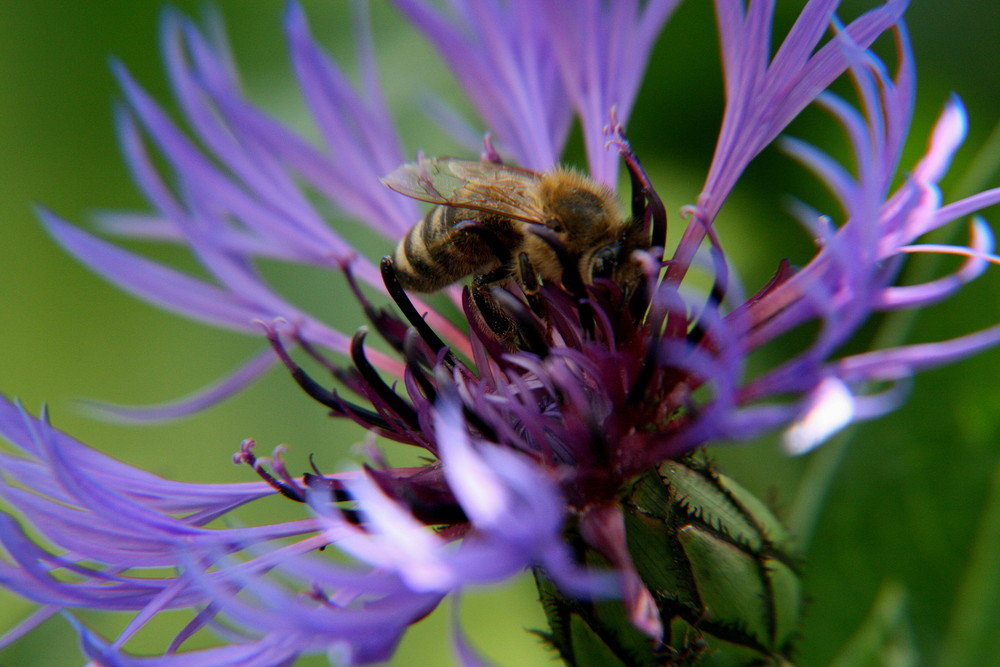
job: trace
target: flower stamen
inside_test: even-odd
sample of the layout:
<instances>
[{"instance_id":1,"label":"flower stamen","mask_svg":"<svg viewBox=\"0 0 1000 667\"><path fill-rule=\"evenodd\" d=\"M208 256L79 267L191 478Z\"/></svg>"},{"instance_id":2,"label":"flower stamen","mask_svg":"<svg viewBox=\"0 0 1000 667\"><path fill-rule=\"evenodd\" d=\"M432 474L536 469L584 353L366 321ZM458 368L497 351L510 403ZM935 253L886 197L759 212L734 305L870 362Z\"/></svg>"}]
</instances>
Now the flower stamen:
<instances>
[{"instance_id":1,"label":"flower stamen","mask_svg":"<svg viewBox=\"0 0 1000 667\"><path fill-rule=\"evenodd\" d=\"M255 440L247 438L241 442L240 451L233 455L233 462L238 465L243 464L249 465L259 477L283 496L297 502L305 502L305 490L299 487L296 481L289 475L280 457L284 451L284 447L277 447L270 462L272 468L278 476L271 474L265 467L267 459L258 459L253 451Z\"/></svg>"},{"instance_id":2,"label":"flower stamen","mask_svg":"<svg viewBox=\"0 0 1000 667\"><path fill-rule=\"evenodd\" d=\"M364 340L367 334L367 329L362 327L353 336L350 350L353 363L366 382L366 387L371 389L375 395L369 398L377 397L384 407L396 415L410 431L419 432L419 422L416 411L413 407L388 386L368 360L364 350Z\"/></svg>"}]
</instances>

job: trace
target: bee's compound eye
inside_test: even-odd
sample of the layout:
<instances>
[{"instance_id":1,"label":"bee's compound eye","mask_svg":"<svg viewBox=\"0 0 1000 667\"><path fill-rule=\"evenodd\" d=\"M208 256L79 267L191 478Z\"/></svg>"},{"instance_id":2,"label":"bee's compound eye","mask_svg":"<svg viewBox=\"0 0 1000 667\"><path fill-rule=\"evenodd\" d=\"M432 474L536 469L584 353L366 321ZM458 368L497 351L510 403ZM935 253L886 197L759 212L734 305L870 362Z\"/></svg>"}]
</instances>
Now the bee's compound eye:
<instances>
[{"instance_id":1,"label":"bee's compound eye","mask_svg":"<svg viewBox=\"0 0 1000 667\"><path fill-rule=\"evenodd\" d=\"M610 279L615 269L619 263L618 259L620 252L620 247L618 243L614 243L604 246L597 250L593 256L592 261L591 273L592 279Z\"/></svg>"}]
</instances>

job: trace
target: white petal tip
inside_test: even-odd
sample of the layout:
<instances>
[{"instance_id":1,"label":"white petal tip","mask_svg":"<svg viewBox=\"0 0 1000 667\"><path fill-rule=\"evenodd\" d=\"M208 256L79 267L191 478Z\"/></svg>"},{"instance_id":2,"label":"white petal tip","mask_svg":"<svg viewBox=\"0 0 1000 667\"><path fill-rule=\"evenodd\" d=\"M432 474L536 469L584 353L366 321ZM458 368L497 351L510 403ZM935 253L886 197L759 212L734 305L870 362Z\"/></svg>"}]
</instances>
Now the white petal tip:
<instances>
[{"instance_id":1,"label":"white petal tip","mask_svg":"<svg viewBox=\"0 0 1000 667\"><path fill-rule=\"evenodd\" d=\"M853 395L843 382L834 378L827 378L818 385L810 397L806 408L796 423L786 431L783 438L785 450L792 455L800 455L813 450L851 422L855 415L855 403Z\"/></svg>"}]
</instances>

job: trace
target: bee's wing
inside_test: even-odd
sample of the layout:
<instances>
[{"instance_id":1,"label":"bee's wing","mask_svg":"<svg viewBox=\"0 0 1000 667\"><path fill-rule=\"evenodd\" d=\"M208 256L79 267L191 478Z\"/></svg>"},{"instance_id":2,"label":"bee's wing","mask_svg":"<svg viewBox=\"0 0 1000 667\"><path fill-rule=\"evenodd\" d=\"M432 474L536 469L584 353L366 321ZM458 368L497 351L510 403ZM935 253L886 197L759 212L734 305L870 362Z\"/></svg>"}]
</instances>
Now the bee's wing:
<instances>
[{"instance_id":1,"label":"bee's wing","mask_svg":"<svg viewBox=\"0 0 1000 667\"><path fill-rule=\"evenodd\" d=\"M438 157L403 165L382 179L383 183L397 192L430 203L478 210L528 222L544 224L544 214L533 192L540 177L539 173L527 169L447 157Z\"/></svg>"}]
</instances>

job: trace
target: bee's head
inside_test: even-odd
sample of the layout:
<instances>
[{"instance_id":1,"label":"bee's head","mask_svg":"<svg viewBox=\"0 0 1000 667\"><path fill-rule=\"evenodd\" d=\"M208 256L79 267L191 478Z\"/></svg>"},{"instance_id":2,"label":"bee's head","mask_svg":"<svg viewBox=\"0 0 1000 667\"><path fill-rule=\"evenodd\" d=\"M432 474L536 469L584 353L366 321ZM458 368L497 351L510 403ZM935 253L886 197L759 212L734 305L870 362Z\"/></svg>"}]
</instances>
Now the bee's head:
<instances>
[{"instance_id":1,"label":"bee's head","mask_svg":"<svg viewBox=\"0 0 1000 667\"><path fill-rule=\"evenodd\" d=\"M599 279L608 279L624 288L636 280L640 272L639 266L632 258L632 252L637 249L645 249L649 247L649 235L640 224L631 222L621 226L619 235L613 240L597 246L592 253L583 257L580 268L581 274L585 281L591 283Z\"/></svg>"},{"instance_id":2,"label":"bee's head","mask_svg":"<svg viewBox=\"0 0 1000 667\"><path fill-rule=\"evenodd\" d=\"M622 244L618 241L599 247L591 256L589 260L589 273L584 271L584 278L590 277L588 283L598 279L603 279L614 280L618 268L622 262Z\"/></svg>"}]
</instances>

